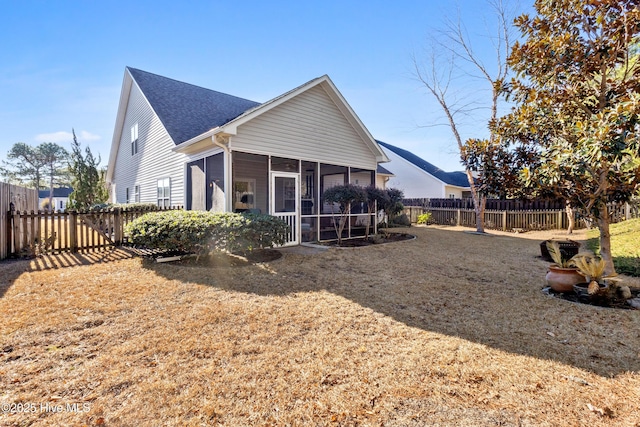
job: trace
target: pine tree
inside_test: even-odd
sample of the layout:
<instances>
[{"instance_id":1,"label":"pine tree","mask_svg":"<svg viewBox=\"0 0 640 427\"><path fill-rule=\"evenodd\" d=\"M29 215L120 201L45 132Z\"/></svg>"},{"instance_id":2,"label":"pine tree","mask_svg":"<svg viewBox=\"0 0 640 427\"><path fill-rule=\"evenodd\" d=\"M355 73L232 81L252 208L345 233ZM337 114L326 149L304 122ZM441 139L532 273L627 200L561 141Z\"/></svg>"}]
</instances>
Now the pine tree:
<instances>
[{"instance_id":1,"label":"pine tree","mask_svg":"<svg viewBox=\"0 0 640 427\"><path fill-rule=\"evenodd\" d=\"M108 198L108 194L105 183L104 174L98 168L101 158L95 158L88 146L83 152L80 144L77 140L74 129L72 130L73 136L70 170L73 192L69 195L69 209L87 209L97 204L106 202Z\"/></svg>"}]
</instances>

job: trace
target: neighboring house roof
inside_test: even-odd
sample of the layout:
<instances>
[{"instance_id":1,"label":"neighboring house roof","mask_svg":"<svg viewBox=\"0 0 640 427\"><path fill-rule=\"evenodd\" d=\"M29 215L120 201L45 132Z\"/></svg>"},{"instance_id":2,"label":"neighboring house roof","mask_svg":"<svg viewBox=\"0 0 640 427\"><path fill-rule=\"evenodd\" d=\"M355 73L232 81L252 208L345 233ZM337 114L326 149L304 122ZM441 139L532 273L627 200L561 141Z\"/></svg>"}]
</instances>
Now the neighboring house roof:
<instances>
[{"instance_id":1,"label":"neighboring house roof","mask_svg":"<svg viewBox=\"0 0 640 427\"><path fill-rule=\"evenodd\" d=\"M393 176L394 174L387 169L383 167L380 165L378 165L377 168L376 174Z\"/></svg>"},{"instance_id":2,"label":"neighboring house roof","mask_svg":"<svg viewBox=\"0 0 640 427\"><path fill-rule=\"evenodd\" d=\"M469 184L467 176L464 172L446 172L416 155L406 150L378 140L378 144L387 149L393 152L424 171L444 182L445 184L462 187L469 187Z\"/></svg>"},{"instance_id":3,"label":"neighboring house roof","mask_svg":"<svg viewBox=\"0 0 640 427\"><path fill-rule=\"evenodd\" d=\"M127 67L129 72L138 85L176 145L180 144L213 128L223 125L241 115L246 111L259 105L260 103L204 88L133 68Z\"/></svg>"},{"instance_id":4,"label":"neighboring house roof","mask_svg":"<svg viewBox=\"0 0 640 427\"><path fill-rule=\"evenodd\" d=\"M58 187L53 189L53 197L60 198L69 197L69 196L73 191L74 190L70 187ZM39 190L39 198L48 198L50 195L50 191L51 190L48 189L44 190Z\"/></svg>"}]
</instances>

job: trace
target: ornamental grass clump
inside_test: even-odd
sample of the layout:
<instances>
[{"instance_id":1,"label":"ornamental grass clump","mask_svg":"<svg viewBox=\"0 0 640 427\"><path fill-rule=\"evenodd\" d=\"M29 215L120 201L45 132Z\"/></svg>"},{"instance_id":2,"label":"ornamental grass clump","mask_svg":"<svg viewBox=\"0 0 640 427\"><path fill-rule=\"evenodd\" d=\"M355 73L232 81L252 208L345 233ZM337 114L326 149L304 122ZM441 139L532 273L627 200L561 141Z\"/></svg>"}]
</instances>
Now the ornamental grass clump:
<instances>
[{"instance_id":1,"label":"ornamental grass clump","mask_svg":"<svg viewBox=\"0 0 640 427\"><path fill-rule=\"evenodd\" d=\"M600 257L588 253L586 254L578 254L572 258L572 263L578 268L578 272L585 277L588 284L587 291L589 295L604 298L611 300L619 298L626 299L631 297L630 289L626 286L618 285L621 280L616 274L605 274L606 262Z\"/></svg>"},{"instance_id":2,"label":"ornamental grass clump","mask_svg":"<svg viewBox=\"0 0 640 427\"><path fill-rule=\"evenodd\" d=\"M216 252L223 252L232 253L276 246L285 243L289 227L283 220L267 215L255 214L221 213L176 210L174 211L151 212L136 219L127 225L125 231L129 237L129 241L134 245L149 248L171 251L177 251L196 254L198 257Z\"/></svg>"}]
</instances>

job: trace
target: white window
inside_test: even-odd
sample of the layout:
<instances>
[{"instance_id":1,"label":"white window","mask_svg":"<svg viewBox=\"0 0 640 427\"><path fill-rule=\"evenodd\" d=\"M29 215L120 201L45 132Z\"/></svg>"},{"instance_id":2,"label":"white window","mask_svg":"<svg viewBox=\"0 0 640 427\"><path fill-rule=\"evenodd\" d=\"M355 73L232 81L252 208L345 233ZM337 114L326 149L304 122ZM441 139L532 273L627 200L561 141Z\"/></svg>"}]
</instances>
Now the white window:
<instances>
[{"instance_id":1,"label":"white window","mask_svg":"<svg viewBox=\"0 0 640 427\"><path fill-rule=\"evenodd\" d=\"M157 187L157 205L160 207L170 207L170 178L164 178L158 180Z\"/></svg>"},{"instance_id":2,"label":"white window","mask_svg":"<svg viewBox=\"0 0 640 427\"><path fill-rule=\"evenodd\" d=\"M134 188L134 201L135 203L139 203L140 201L140 187L139 185L135 185Z\"/></svg>"},{"instance_id":3,"label":"white window","mask_svg":"<svg viewBox=\"0 0 640 427\"><path fill-rule=\"evenodd\" d=\"M138 123L135 123L131 128L131 154L134 155L138 153Z\"/></svg>"}]
</instances>

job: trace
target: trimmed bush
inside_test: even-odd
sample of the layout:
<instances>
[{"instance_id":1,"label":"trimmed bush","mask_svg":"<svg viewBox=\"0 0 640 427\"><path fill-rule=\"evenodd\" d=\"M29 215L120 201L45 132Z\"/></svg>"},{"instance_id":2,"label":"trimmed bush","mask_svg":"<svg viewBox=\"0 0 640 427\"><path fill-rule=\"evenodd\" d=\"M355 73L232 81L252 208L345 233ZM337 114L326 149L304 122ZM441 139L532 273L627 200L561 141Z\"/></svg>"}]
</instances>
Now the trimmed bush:
<instances>
[{"instance_id":1,"label":"trimmed bush","mask_svg":"<svg viewBox=\"0 0 640 427\"><path fill-rule=\"evenodd\" d=\"M106 203L98 204L91 206L88 210L92 211L96 211L117 209L124 210L122 209L138 210L142 210L155 211L162 210L154 203L138 203Z\"/></svg>"},{"instance_id":2,"label":"trimmed bush","mask_svg":"<svg viewBox=\"0 0 640 427\"><path fill-rule=\"evenodd\" d=\"M202 255L217 251L222 252L230 252L249 251L260 248L271 247L285 243L288 226L284 221L268 215L254 214L222 213L216 213L197 211L174 210L148 213L136 219L127 225L125 230L132 244L149 248L189 252Z\"/></svg>"},{"instance_id":3,"label":"trimmed bush","mask_svg":"<svg viewBox=\"0 0 640 427\"><path fill-rule=\"evenodd\" d=\"M406 214L402 214L394 217L389 223L390 227L409 227L411 226L411 222L409 218Z\"/></svg>"}]
</instances>

